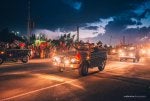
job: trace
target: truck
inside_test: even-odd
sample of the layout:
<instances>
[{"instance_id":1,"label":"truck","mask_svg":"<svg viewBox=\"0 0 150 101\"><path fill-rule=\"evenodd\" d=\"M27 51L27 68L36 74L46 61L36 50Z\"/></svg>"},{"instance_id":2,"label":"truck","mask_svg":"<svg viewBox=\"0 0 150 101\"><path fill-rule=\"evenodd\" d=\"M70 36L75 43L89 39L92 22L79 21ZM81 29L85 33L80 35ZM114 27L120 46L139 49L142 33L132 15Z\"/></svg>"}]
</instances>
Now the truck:
<instances>
[{"instance_id":1,"label":"truck","mask_svg":"<svg viewBox=\"0 0 150 101\"><path fill-rule=\"evenodd\" d=\"M62 72L63 71L67 68L76 69L78 69L79 75L84 76L88 75L88 70L89 68L93 68L98 67L99 72L100 71L103 71L105 67L107 59L107 51L103 49L101 49L98 47L93 46L93 44L87 43L81 43L83 44L79 44L73 48L76 48L73 50L71 50L67 52L62 53L61 51L61 53L54 56L52 60L53 64L58 68L58 70Z\"/></svg>"},{"instance_id":2,"label":"truck","mask_svg":"<svg viewBox=\"0 0 150 101\"><path fill-rule=\"evenodd\" d=\"M21 60L23 64L24 63L27 63L29 59L30 55L30 50L28 49L5 49L1 48L0 51L0 64L4 63L3 62L9 61L18 62L16 61Z\"/></svg>"},{"instance_id":3,"label":"truck","mask_svg":"<svg viewBox=\"0 0 150 101\"><path fill-rule=\"evenodd\" d=\"M139 62L140 58L139 49L138 49L134 46L130 46L126 47L122 47L124 48L120 49L119 54L120 61L126 61L130 59L131 60L133 60L133 62Z\"/></svg>"}]
</instances>

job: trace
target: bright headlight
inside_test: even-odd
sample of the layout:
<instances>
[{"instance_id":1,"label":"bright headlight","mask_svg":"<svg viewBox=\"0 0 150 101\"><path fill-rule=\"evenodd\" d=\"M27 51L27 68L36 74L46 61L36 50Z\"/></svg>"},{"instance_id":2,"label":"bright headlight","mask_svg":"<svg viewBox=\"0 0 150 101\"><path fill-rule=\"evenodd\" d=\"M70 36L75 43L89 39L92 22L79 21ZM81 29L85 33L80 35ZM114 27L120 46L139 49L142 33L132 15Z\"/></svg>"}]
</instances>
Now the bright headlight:
<instances>
[{"instance_id":1,"label":"bright headlight","mask_svg":"<svg viewBox=\"0 0 150 101\"><path fill-rule=\"evenodd\" d=\"M76 61L75 57L74 59L73 57L71 60L71 63L75 63Z\"/></svg>"},{"instance_id":2,"label":"bright headlight","mask_svg":"<svg viewBox=\"0 0 150 101\"><path fill-rule=\"evenodd\" d=\"M134 54L133 53L129 53L130 58L131 57L134 57Z\"/></svg>"},{"instance_id":3,"label":"bright headlight","mask_svg":"<svg viewBox=\"0 0 150 101\"><path fill-rule=\"evenodd\" d=\"M146 52L143 48L141 51L142 54L145 54Z\"/></svg>"},{"instance_id":4,"label":"bright headlight","mask_svg":"<svg viewBox=\"0 0 150 101\"><path fill-rule=\"evenodd\" d=\"M54 59L53 60L56 62L59 62L60 64L61 60L60 57L56 56L52 58Z\"/></svg>"},{"instance_id":5,"label":"bright headlight","mask_svg":"<svg viewBox=\"0 0 150 101\"><path fill-rule=\"evenodd\" d=\"M110 52L115 53L117 51L114 49Z\"/></svg>"},{"instance_id":6,"label":"bright headlight","mask_svg":"<svg viewBox=\"0 0 150 101\"><path fill-rule=\"evenodd\" d=\"M122 52L118 55L123 56L125 56L125 54L126 53Z\"/></svg>"},{"instance_id":7,"label":"bright headlight","mask_svg":"<svg viewBox=\"0 0 150 101\"><path fill-rule=\"evenodd\" d=\"M64 60L65 65L66 64L69 64L70 63L69 60Z\"/></svg>"},{"instance_id":8,"label":"bright headlight","mask_svg":"<svg viewBox=\"0 0 150 101\"><path fill-rule=\"evenodd\" d=\"M120 53L124 50L121 49L119 49L118 52Z\"/></svg>"}]
</instances>

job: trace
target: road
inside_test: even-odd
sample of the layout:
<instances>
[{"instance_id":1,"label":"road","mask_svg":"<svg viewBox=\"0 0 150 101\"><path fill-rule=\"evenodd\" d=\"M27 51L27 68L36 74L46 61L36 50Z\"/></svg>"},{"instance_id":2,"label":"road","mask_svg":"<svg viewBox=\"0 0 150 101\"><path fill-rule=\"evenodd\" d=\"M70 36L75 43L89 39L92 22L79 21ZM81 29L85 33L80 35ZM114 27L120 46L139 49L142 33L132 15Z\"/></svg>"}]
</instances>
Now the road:
<instances>
[{"instance_id":1,"label":"road","mask_svg":"<svg viewBox=\"0 0 150 101\"><path fill-rule=\"evenodd\" d=\"M83 77L79 76L77 70L69 70L69 69L62 73L58 72L57 68L51 65L50 59L38 59L30 60L28 64L23 64L19 62L17 63L5 63L0 66L0 101L150 101L150 58L142 58L139 63L132 63L131 61L125 62L120 62L109 58L105 70L99 73L98 68L90 69L88 76Z\"/></svg>"}]
</instances>

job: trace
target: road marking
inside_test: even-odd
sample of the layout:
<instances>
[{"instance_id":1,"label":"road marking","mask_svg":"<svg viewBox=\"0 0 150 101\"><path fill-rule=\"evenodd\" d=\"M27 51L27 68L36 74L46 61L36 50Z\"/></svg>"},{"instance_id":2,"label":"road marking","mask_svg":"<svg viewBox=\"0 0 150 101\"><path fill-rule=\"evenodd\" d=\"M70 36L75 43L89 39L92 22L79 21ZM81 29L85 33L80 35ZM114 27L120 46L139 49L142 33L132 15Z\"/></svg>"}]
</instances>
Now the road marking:
<instances>
[{"instance_id":1,"label":"road marking","mask_svg":"<svg viewBox=\"0 0 150 101\"><path fill-rule=\"evenodd\" d=\"M25 71L12 72L4 73L0 74L0 76L4 76L17 74L28 74L34 72L38 72L42 71L51 70L53 68L49 68L45 69L41 69L37 70Z\"/></svg>"},{"instance_id":2,"label":"road marking","mask_svg":"<svg viewBox=\"0 0 150 101\"><path fill-rule=\"evenodd\" d=\"M71 84L71 83L77 80L81 79L80 77L79 79L75 79L75 80L68 81L54 85L42 88L35 90L25 93L24 93L10 97L2 99L0 99L0 101L6 101L14 99L20 97L24 96L38 92L49 89L62 85L66 84L70 84L73 85ZM82 87L77 85L74 85L73 86L83 89Z\"/></svg>"},{"instance_id":3,"label":"road marking","mask_svg":"<svg viewBox=\"0 0 150 101\"><path fill-rule=\"evenodd\" d=\"M58 84L52 85L52 86L44 87L44 88L40 88L41 89L33 90L33 91L29 91L30 92L22 93L22 94L15 95L16 96L8 97L8 98L0 99L0 101L7 101L8 100L14 99L19 97L22 97L30 94L33 94L33 93L40 92L40 91L47 90L47 89L50 89L55 87L60 86L65 84L71 84L73 82L82 78L74 79L74 80L66 81L66 82L63 82ZM120 69L118 67L114 67L114 68L106 69L106 71L104 71L104 74L106 72L106 73L109 72L110 70ZM78 86L78 85L72 85L78 87L78 88L83 88L81 86ZM37 71L39 71L38 69ZM122 67L125 68L125 67ZM36 71L36 70L35 71ZM82 77L83 78L83 77Z\"/></svg>"}]
</instances>

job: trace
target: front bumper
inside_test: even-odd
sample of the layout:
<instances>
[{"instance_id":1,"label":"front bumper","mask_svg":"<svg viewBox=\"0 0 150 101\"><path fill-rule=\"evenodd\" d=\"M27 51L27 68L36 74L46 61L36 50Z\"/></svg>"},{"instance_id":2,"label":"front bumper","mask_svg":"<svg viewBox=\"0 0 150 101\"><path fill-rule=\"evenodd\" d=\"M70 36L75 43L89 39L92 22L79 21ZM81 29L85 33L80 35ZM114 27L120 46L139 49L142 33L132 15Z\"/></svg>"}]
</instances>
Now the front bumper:
<instances>
[{"instance_id":1,"label":"front bumper","mask_svg":"<svg viewBox=\"0 0 150 101\"><path fill-rule=\"evenodd\" d=\"M126 56L120 56L120 59L136 59L136 57Z\"/></svg>"}]
</instances>

